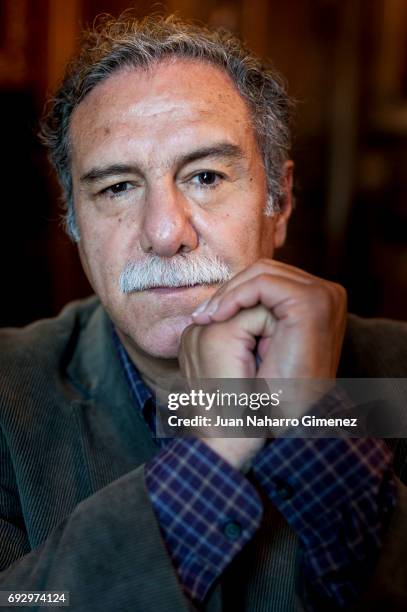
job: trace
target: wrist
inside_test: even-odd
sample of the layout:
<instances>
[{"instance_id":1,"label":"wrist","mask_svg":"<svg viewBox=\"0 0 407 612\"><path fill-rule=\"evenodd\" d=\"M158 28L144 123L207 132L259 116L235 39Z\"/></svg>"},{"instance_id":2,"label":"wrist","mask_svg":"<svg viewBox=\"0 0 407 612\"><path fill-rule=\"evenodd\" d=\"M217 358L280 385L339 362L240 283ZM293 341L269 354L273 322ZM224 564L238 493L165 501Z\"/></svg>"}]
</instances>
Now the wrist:
<instances>
[{"instance_id":1,"label":"wrist","mask_svg":"<svg viewBox=\"0 0 407 612\"><path fill-rule=\"evenodd\" d=\"M240 471L246 471L245 469L251 462L257 454L263 447L266 441L266 438L202 438L201 440L230 465Z\"/></svg>"}]
</instances>

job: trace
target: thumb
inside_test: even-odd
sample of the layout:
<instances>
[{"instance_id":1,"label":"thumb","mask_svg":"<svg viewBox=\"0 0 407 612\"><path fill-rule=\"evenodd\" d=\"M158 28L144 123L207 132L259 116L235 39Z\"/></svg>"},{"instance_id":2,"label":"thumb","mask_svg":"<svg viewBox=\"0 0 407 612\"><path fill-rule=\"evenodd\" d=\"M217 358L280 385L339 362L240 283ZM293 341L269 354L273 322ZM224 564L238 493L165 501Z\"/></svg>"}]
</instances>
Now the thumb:
<instances>
[{"instance_id":1,"label":"thumb","mask_svg":"<svg viewBox=\"0 0 407 612\"><path fill-rule=\"evenodd\" d=\"M223 326L222 331L224 335L225 351L228 355L226 367L232 371L240 372L233 376L256 378L257 366L254 351L257 342L261 340L263 344L271 337L274 332L277 321L270 311L263 305L260 304L254 307L242 310L226 322L218 324ZM235 370L237 363L240 366ZM240 370L243 365L243 371Z\"/></svg>"},{"instance_id":2,"label":"thumb","mask_svg":"<svg viewBox=\"0 0 407 612\"><path fill-rule=\"evenodd\" d=\"M248 338L257 338L255 337L266 338L271 337L274 331L276 323L276 319L270 311L264 305L260 304L257 306L239 311L240 312L228 321L239 333Z\"/></svg>"}]
</instances>

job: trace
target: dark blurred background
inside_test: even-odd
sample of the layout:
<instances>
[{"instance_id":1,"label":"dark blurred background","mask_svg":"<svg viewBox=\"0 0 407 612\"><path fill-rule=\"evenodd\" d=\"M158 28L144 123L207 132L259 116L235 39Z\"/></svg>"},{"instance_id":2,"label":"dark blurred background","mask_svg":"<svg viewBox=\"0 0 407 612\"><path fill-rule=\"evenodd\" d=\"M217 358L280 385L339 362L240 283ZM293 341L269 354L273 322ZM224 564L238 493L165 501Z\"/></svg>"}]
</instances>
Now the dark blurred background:
<instances>
[{"instance_id":1,"label":"dark blurred background","mask_svg":"<svg viewBox=\"0 0 407 612\"><path fill-rule=\"evenodd\" d=\"M234 30L258 53L269 57L288 81L290 93L298 100L293 157L296 163L297 208L292 220L287 245L278 257L318 275L342 282L348 290L351 311L364 315L407 319L407 0L205 0L170 0L158 4L144 0L136 3L124 0L0 0L0 74L3 151L1 259L3 296L1 300L0 325L22 325L37 318L55 314L69 300L91 294L81 269L75 250L60 228L59 190L42 149L36 139L36 125L44 103L62 75L64 64L76 48L81 25L91 24L95 16L103 11L117 15L130 5L141 15L154 11L173 12Z\"/></svg>"}]
</instances>

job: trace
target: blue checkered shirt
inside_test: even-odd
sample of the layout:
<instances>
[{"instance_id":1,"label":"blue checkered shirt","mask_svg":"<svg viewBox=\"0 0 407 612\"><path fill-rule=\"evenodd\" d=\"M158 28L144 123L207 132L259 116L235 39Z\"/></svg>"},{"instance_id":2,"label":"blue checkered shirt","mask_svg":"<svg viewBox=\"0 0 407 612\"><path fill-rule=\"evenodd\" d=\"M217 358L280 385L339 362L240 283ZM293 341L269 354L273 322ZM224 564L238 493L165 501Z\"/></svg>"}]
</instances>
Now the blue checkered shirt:
<instances>
[{"instance_id":1,"label":"blue checkered shirt","mask_svg":"<svg viewBox=\"0 0 407 612\"><path fill-rule=\"evenodd\" d=\"M355 600L373 571L389 516L396 503L396 489L392 469L392 456L383 441L374 439L328 438L311 439L286 437L273 440L255 458L251 468L257 481L297 534L301 548L302 570L304 578L303 599L308 609L323 607L345 607ZM256 532L262 519L262 504L258 492L243 474L233 468L203 442L194 438L164 439L154 438L162 449L145 467L146 484L164 541L184 592L194 601L202 602L215 581ZM115 343L135 404L141 411L155 438L155 414L153 398L115 333Z\"/></svg>"}]
</instances>

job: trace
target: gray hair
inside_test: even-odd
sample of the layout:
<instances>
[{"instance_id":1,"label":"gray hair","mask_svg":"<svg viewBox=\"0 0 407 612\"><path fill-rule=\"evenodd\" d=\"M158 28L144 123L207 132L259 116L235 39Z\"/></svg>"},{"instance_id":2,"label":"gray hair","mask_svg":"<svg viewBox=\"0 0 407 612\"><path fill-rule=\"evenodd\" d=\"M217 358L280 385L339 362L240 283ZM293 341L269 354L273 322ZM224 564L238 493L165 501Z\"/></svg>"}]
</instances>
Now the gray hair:
<instances>
[{"instance_id":1,"label":"gray hair","mask_svg":"<svg viewBox=\"0 0 407 612\"><path fill-rule=\"evenodd\" d=\"M282 187L283 164L288 158L290 143L290 118L292 103L287 94L281 77L268 67L231 33L221 29L215 30L185 22L174 16L166 17L147 17L141 20L137 19L128 11L117 19L107 16L100 17L92 29L83 32L83 43L77 56L69 63L63 80L55 96L50 100L41 125L40 138L48 148L50 160L56 171L63 190L66 231L76 241L80 240L76 222L70 166L70 122L73 111L93 88L114 73L128 67L147 69L155 63L173 57L196 59L211 64L225 71L230 77L250 110L255 135L262 156L267 179L268 201L265 213L270 215L279 210L279 202L283 196Z\"/></svg>"}]
</instances>

